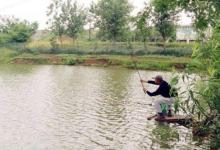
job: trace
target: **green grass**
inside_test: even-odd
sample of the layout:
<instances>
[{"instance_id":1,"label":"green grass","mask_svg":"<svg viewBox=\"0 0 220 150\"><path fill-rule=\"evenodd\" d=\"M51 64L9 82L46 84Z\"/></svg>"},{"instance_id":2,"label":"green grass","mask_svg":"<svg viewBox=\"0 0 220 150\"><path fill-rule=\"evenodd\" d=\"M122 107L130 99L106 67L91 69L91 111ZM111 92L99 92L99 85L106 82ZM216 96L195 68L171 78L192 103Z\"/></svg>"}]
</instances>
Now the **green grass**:
<instances>
[{"instance_id":1,"label":"green grass","mask_svg":"<svg viewBox=\"0 0 220 150\"><path fill-rule=\"evenodd\" d=\"M19 55L19 53L13 50L6 48L0 48L0 63L8 63L15 57Z\"/></svg>"},{"instance_id":2,"label":"green grass","mask_svg":"<svg viewBox=\"0 0 220 150\"><path fill-rule=\"evenodd\" d=\"M64 41L62 45L60 45L56 48L52 48L49 41L33 41L26 46L26 48L30 51L34 53L47 54L68 54L89 55L129 55L134 54L139 56L146 55L158 55L171 56L182 57L186 56L188 57L192 55L192 50L193 44L179 43L167 43L167 48L168 49L164 50L160 43L148 43L146 48L144 48L144 44L141 42L134 42L130 43L126 42L117 42L113 45L111 42L95 41L76 41L74 45L73 42L68 40Z\"/></svg>"},{"instance_id":3,"label":"green grass","mask_svg":"<svg viewBox=\"0 0 220 150\"><path fill-rule=\"evenodd\" d=\"M103 66L119 66L127 68L135 69L135 65L134 61L136 62L138 69L155 70L163 70L170 71L175 68L176 69L184 69L186 66L191 60L190 58L184 57L161 56L141 56L133 58L129 56L117 55L86 55L64 54L56 54L58 55L50 54L43 54L37 55L24 53L24 54L14 57L13 62L12 60L13 63L36 64L45 64L66 65L82 65ZM89 64L88 61L93 63Z\"/></svg>"},{"instance_id":4,"label":"green grass","mask_svg":"<svg viewBox=\"0 0 220 150\"><path fill-rule=\"evenodd\" d=\"M4 46L5 48L1 48L0 53L0 63L4 63L33 64L43 64L66 65L85 65L108 66L120 66L134 69L135 67L133 60L131 56L134 54L136 63L139 69L164 70L171 70L174 68L180 69L184 69L190 61L190 57L192 53L192 49L193 45L184 43L167 43L167 49L165 50L161 47L161 43L148 43L145 49L143 43L139 42L134 42L130 43L126 42L117 42L113 44L109 42L95 41L77 41L74 45L72 41L65 40L62 45L57 48L52 48L48 40L44 40L42 41L33 41L27 44L19 44L13 43Z\"/></svg>"}]
</instances>

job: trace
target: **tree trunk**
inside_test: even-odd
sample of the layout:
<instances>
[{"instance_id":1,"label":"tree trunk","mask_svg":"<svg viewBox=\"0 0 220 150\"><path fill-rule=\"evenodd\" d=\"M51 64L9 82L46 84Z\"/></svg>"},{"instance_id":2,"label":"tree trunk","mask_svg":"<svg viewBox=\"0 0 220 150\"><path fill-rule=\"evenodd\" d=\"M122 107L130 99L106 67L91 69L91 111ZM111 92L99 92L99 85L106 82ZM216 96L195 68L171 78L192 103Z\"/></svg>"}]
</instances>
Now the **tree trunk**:
<instances>
[{"instance_id":1,"label":"tree trunk","mask_svg":"<svg viewBox=\"0 0 220 150\"><path fill-rule=\"evenodd\" d=\"M164 37L163 42L163 49L165 52L166 48L166 39Z\"/></svg>"},{"instance_id":2,"label":"tree trunk","mask_svg":"<svg viewBox=\"0 0 220 150\"><path fill-rule=\"evenodd\" d=\"M89 28L89 41L91 41L91 28Z\"/></svg>"},{"instance_id":3,"label":"tree trunk","mask_svg":"<svg viewBox=\"0 0 220 150\"><path fill-rule=\"evenodd\" d=\"M89 41L91 41L91 32L92 28L91 27L91 23L89 26Z\"/></svg>"},{"instance_id":4,"label":"tree trunk","mask_svg":"<svg viewBox=\"0 0 220 150\"><path fill-rule=\"evenodd\" d=\"M76 44L77 50L80 51L80 47L77 39Z\"/></svg>"},{"instance_id":5,"label":"tree trunk","mask_svg":"<svg viewBox=\"0 0 220 150\"><path fill-rule=\"evenodd\" d=\"M114 35L112 43L113 49L114 50L116 50L116 37Z\"/></svg>"},{"instance_id":6,"label":"tree trunk","mask_svg":"<svg viewBox=\"0 0 220 150\"><path fill-rule=\"evenodd\" d=\"M62 46L63 42L62 35L60 35L59 38L60 43Z\"/></svg>"},{"instance_id":7,"label":"tree trunk","mask_svg":"<svg viewBox=\"0 0 220 150\"><path fill-rule=\"evenodd\" d=\"M144 39L143 43L144 41L144 48L146 51L147 48L146 39Z\"/></svg>"},{"instance_id":8,"label":"tree trunk","mask_svg":"<svg viewBox=\"0 0 220 150\"><path fill-rule=\"evenodd\" d=\"M76 47L76 43L75 38L72 38L73 45L73 49L77 48Z\"/></svg>"},{"instance_id":9,"label":"tree trunk","mask_svg":"<svg viewBox=\"0 0 220 150\"><path fill-rule=\"evenodd\" d=\"M112 40L112 49L110 50L115 50L115 49L116 45L115 47L116 43L115 40Z\"/></svg>"}]
</instances>

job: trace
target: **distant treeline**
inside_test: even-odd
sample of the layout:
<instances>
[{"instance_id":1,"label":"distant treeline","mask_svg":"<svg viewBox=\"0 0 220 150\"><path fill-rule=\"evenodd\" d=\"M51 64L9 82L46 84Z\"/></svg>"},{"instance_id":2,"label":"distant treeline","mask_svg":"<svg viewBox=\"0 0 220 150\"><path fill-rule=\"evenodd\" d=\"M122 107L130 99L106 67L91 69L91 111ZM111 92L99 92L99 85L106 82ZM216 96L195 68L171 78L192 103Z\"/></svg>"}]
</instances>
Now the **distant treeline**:
<instances>
[{"instance_id":1,"label":"distant treeline","mask_svg":"<svg viewBox=\"0 0 220 150\"><path fill-rule=\"evenodd\" d=\"M77 1L69 0L51 0L51 3L48 7L47 15L48 17L48 28L51 32L50 40L52 46L62 45L63 41L63 36L67 36L71 38L74 43L85 30L88 31L88 38L85 40L92 40L94 33L97 40L106 41L111 41L113 45L116 42L139 41L143 42L145 48L147 46L146 42L151 41L156 41L163 42L163 47L165 51L165 43L168 41L173 41L175 38L175 28L179 11L175 8L176 4L170 0L169 4L165 1L159 0L153 0L142 10L135 16L131 15L133 11L133 5L127 0L101 0L96 3L92 3L89 8L85 8L78 4ZM29 41L31 36L37 31L37 23L31 23L14 18L5 18L3 17L0 22L0 44L10 42L25 42Z\"/></svg>"}]
</instances>

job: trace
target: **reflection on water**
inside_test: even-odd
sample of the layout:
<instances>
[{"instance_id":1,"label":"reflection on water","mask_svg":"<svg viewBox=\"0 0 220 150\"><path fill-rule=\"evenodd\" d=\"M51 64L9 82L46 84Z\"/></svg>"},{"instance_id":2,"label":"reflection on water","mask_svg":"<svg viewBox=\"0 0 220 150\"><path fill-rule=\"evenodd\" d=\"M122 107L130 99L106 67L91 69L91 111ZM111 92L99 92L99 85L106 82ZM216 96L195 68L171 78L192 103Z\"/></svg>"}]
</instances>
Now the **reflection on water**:
<instances>
[{"instance_id":1,"label":"reflection on water","mask_svg":"<svg viewBox=\"0 0 220 150\"><path fill-rule=\"evenodd\" d=\"M162 149L199 149L192 140L191 132L183 127L179 127L175 125L169 125L159 124L153 121L148 122L146 117L154 113L152 106L152 99L144 95L141 88L138 77L135 71L123 69L82 67L56 66L0 66L0 124L1 122L0 133L1 137L0 142L0 149L18 150L51 150L94 149L98 150L106 149L127 150ZM148 79L154 76L158 73L144 71L140 73ZM168 80L171 74L169 73L162 73ZM149 86L149 90L154 90L155 86Z\"/></svg>"},{"instance_id":2,"label":"reflection on water","mask_svg":"<svg viewBox=\"0 0 220 150\"><path fill-rule=\"evenodd\" d=\"M169 126L171 125L163 124L159 124L153 129L152 136L155 136L155 139L157 139L156 144L159 140L159 142L161 146L161 148L168 148L168 149L172 148L170 144L168 143L171 141L179 140L179 136L180 136L176 128L172 129L173 128Z\"/></svg>"}]
</instances>

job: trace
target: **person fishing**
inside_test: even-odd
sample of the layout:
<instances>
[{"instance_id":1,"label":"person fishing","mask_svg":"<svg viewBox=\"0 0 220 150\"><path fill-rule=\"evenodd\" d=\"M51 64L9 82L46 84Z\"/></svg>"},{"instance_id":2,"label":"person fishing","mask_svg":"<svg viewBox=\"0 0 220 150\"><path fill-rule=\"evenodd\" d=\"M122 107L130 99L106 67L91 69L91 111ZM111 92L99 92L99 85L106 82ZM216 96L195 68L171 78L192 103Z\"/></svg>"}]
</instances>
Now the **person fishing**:
<instances>
[{"instance_id":1,"label":"person fishing","mask_svg":"<svg viewBox=\"0 0 220 150\"><path fill-rule=\"evenodd\" d=\"M155 102L154 106L157 112L157 117L162 118L164 118L165 117L162 111L161 105L163 104L167 104L169 108L169 112L171 111L171 107L174 102L174 98L175 96L176 95L172 94L171 90L171 86L165 81L161 75L157 75L154 79L154 81L146 81L141 79L141 82L142 84L145 83L157 85L159 85L159 88L154 92L152 92L148 91L145 87L144 90L145 94L147 94L152 97L155 96L160 96L158 95L162 96L162 98L155 101Z\"/></svg>"}]
</instances>

